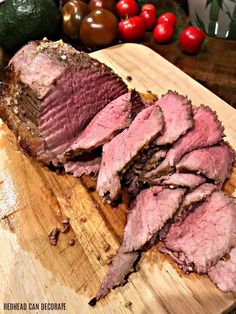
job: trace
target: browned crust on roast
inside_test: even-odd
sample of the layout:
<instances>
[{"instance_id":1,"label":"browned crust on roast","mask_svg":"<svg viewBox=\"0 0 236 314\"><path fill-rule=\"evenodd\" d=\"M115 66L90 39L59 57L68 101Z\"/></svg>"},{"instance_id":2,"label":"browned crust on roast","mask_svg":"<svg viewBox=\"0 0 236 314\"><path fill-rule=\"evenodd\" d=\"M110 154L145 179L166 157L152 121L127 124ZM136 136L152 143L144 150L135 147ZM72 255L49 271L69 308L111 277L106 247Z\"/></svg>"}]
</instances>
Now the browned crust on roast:
<instances>
[{"instance_id":1,"label":"browned crust on roast","mask_svg":"<svg viewBox=\"0 0 236 314\"><path fill-rule=\"evenodd\" d=\"M37 157L37 155L42 144L42 139L38 136L34 135L33 137L31 133L31 132L27 127L25 123L11 110L10 106L6 104L7 101L11 101L9 98L7 99L1 99L0 104L0 115L3 120L13 132L22 148L25 149L28 154L33 157Z\"/></svg>"}]
</instances>

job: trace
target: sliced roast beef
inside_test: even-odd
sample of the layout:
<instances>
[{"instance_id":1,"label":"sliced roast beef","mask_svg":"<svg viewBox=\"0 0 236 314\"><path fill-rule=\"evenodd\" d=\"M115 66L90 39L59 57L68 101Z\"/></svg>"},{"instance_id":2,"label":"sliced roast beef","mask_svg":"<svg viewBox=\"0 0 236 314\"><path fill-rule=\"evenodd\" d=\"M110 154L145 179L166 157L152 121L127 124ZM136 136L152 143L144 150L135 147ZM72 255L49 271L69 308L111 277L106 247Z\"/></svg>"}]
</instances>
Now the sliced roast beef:
<instances>
[{"instance_id":1,"label":"sliced roast beef","mask_svg":"<svg viewBox=\"0 0 236 314\"><path fill-rule=\"evenodd\" d=\"M225 292L236 292L236 248L233 248L230 253L228 258L225 260L221 260L214 266L209 269L208 274L212 281L216 284L219 289Z\"/></svg>"},{"instance_id":2,"label":"sliced roast beef","mask_svg":"<svg viewBox=\"0 0 236 314\"><path fill-rule=\"evenodd\" d=\"M189 129L193 126L192 112L192 108L191 101L176 92L169 91L160 98L157 102L161 109L163 114L164 120L164 125L163 134L158 137L156 142L157 146L162 145L170 144L174 142Z\"/></svg>"},{"instance_id":3,"label":"sliced roast beef","mask_svg":"<svg viewBox=\"0 0 236 314\"><path fill-rule=\"evenodd\" d=\"M17 136L21 144L32 155L47 163L53 160L57 160L58 155L63 153L76 139L95 115L110 102L128 91L126 86L121 79L107 66L90 57L86 53L78 51L61 41L55 42L44 40L31 42L18 51L9 64L8 87L5 91L5 96L0 105L0 114Z\"/></svg>"},{"instance_id":4,"label":"sliced roast beef","mask_svg":"<svg viewBox=\"0 0 236 314\"><path fill-rule=\"evenodd\" d=\"M118 196L121 188L120 178L125 171L130 162L135 158L142 149L146 146L161 132L163 125L163 120L161 110L157 105L153 105L142 110L133 121L128 129L126 129L115 137L108 143L103 146L103 149L101 166L98 177L97 190L101 197L107 197L113 200Z\"/></svg>"},{"instance_id":5,"label":"sliced roast beef","mask_svg":"<svg viewBox=\"0 0 236 314\"><path fill-rule=\"evenodd\" d=\"M160 149L156 146L152 146L146 150L146 149L140 154L138 158L128 169L123 178L123 181L124 185L128 186L128 193L129 191L131 197L134 198L139 192L143 187L143 184L141 178L142 178L142 174L145 173L151 169L156 167L164 158L166 156L167 150L168 149Z\"/></svg>"},{"instance_id":6,"label":"sliced roast beef","mask_svg":"<svg viewBox=\"0 0 236 314\"><path fill-rule=\"evenodd\" d=\"M139 181L142 182L142 178L146 179L145 178L146 173L157 167L167 154L167 148L158 149L158 146L164 145L171 144L177 140L181 135L185 134L187 130L191 128L193 124L192 113L192 108L191 101L176 92L169 91L159 99L156 103L161 109L163 114L164 120L164 125L162 134L158 136L157 140L155 142L156 147L152 146L151 150L154 153L149 156L148 157L146 153L146 160L138 180L135 177L134 181L137 182Z\"/></svg>"},{"instance_id":7,"label":"sliced roast beef","mask_svg":"<svg viewBox=\"0 0 236 314\"><path fill-rule=\"evenodd\" d=\"M83 175L90 175L94 178L96 178L98 174L101 162L101 157L95 155L91 153L85 153L80 156L78 156L67 161L64 164L65 171L68 173L72 173L74 176L79 178Z\"/></svg>"},{"instance_id":8,"label":"sliced roast beef","mask_svg":"<svg viewBox=\"0 0 236 314\"><path fill-rule=\"evenodd\" d=\"M85 151L90 151L95 148L102 145L112 139L117 132L129 126L131 122L131 93L127 93L114 100L102 109L92 120L81 134L71 146L67 149L66 154L67 156L72 157L84 152Z\"/></svg>"},{"instance_id":9,"label":"sliced roast beef","mask_svg":"<svg viewBox=\"0 0 236 314\"><path fill-rule=\"evenodd\" d=\"M67 157L75 156L86 151L90 151L104 144L109 141L120 131L124 129L130 125L132 116L133 102L135 107L134 110L136 114L137 109L136 102L132 99L136 98L136 92L132 91L123 95L114 100L102 109L92 120L81 134L71 146L67 149L66 153L65 153Z\"/></svg>"},{"instance_id":10,"label":"sliced roast beef","mask_svg":"<svg viewBox=\"0 0 236 314\"><path fill-rule=\"evenodd\" d=\"M182 204L182 207L185 208L193 205L194 204L203 200L212 194L213 192L214 191L219 189L219 186L209 183L203 183L197 187L192 191L186 194Z\"/></svg>"},{"instance_id":11,"label":"sliced roast beef","mask_svg":"<svg viewBox=\"0 0 236 314\"><path fill-rule=\"evenodd\" d=\"M199 273L206 273L210 268L212 266L216 264L220 258L230 251L230 249L236 245L236 203L235 199L229 197L220 191L214 191L207 200L199 205L182 221L175 222L171 227L165 238L165 243L167 248L173 251L179 252L179 259L183 265L186 265L191 267Z\"/></svg>"},{"instance_id":12,"label":"sliced roast beef","mask_svg":"<svg viewBox=\"0 0 236 314\"><path fill-rule=\"evenodd\" d=\"M144 107L140 97L136 91L132 91L121 96L114 100L102 109L92 120L76 141L63 155L65 155L60 158L65 165L66 172L71 172L74 176L79 177L85 174L90 174L96 179L100 166L101 160L100 155L97 154L97 148L110 140L121 130L129 126L134 116Z\"/></svg>"},{"instance_id":13,"label":"sliced roast beef","mask_svg":"<svg viewBox=\"0 0 236 314\"><path fill-rule=\"evenodd\" d=\"M163 148L163 149L154 150L153 152L146 162L143 168L142 173L147 172L154 168L156 168L161 161L165 158L168 151L168 150Z\"/></svg>"},{"instance_id":14,"label":"sliced roast beef","mask_svg":"<svg viewBox=\"0 0 236 314\"><path fill-rule=\"evenodd\" d=\"M167 155L163 162L156 168L156 176L160 176L164 174L169 172L171 168L172 168L176 165L183 155L195 149L206 147L213 145L217 143L222 140L223 134L223 128L216 115L210 108L202 105L195 109L193 118L194 124L192 128L184 135L177 140L174 144L172 148L168 151Z\"/></svg>"},{"instance_id":15,"label":"sliced roast beef","mask_svg":"<svg viewBox=\"0 0 236 314\"><path fill-rule=\"evenodd\" d=\"M105 277L97 294L96 295L96 301L97 301L103 298L109 293L111 289L116 287L125 283L127 275L131 273L133 269L133 265L134 265L139 256L139 253L135 252L128 253L124 253L123 250L122 245L113 259L113 260Z\"/></svg>"},{"instance_id":16,"label":"sliced roast beef","mask_svg":"<svg viewBox=\"0 0 236 314\"><path fill-rule=\"evenodd\" d=\"M158 186L141 191L137 197L129 213L128 212L127 223L125 227L123 246L123 250L126 252L131 252L137 250L141 248L158 233L164 225L168 219L172 217L179 207L182 201L185 191L184 189L172 189L166 188L162 186Z\"/></svg>"},{"instance_id":17,"label":"sliced roast beef","mask_svg":"<svg viewBox=\"0 0 236 314\"><path fill-rule=\"evenodd\" d=\"M131 115L131 120L133 120L138 113L146 107L146 106L144 102L141 97L141 94L134 89L131 92L131 102L132 106Z\"/></svg>"},{"instance_id":18,"label":"sliced roast beef","mask_svg":"<svg viewBox=\"0 0 236 314\"><path fill-rule=\"evenodd\" d=\"M195 188L190 192L186 193L183 199L183 201L177 212L175 214L173 218L167 223L166 223L164 227L159 234L159 238L161 241L165 240L166 235L168 232L172 224L177 222L179 223L183 221L189 213L193 210L194 206L199 203L203 201L212 194L214 190L219 190L219 186L209 183L203 183ZM166 249L167 248L163 248L161 252L167 253L173 258L176 260L173 255L171 251Z\"/></svg>"},{"instance_id":19,"label":"sliced roast beef","mask_svg":"<svg viewBox=\"0 0 236 314\"><path fill-rule=\"evenodd\" d=\"M162 176L162 177L149 180L148 182L153 185L159 184L163 185L174 186L187 187L191 189L192 189L201 184L205 182L205 178L202 176L189 173L173 173L173 174L165 176Z\"/></svg>"},{"instance_id":20,"label":"sliced roast beef","mask_svg":"<svg viewBox=\"0 0 236 314\"><path fill-rule=\"evenodd\" d=\"M183 171L193 171L199 173L201 173L210 179L214 180L217 183L223 183L229 176L232 169L234 158L235 160L235 152L231 149L229 145L225 143L221 143L220 145L194 150L184 156L176 166L178 170Z\"/></svg>"}]
</instances>

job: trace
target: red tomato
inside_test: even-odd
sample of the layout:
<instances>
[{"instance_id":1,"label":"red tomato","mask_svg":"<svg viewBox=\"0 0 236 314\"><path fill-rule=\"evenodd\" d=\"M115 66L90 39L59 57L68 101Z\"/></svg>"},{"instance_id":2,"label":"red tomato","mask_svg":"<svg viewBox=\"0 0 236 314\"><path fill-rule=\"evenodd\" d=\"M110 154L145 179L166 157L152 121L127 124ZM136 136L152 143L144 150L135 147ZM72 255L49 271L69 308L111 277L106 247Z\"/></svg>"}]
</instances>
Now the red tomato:
<instances>
[{"instance_id":1,"label":"red tomato","mask_svg":"<svg viewBox=\"0 0 236 314\"><path fill-rule=\"evenodd\" d=\"M140 16L136 16L134 17L133 17L123 20L119 23L119 27L120 37L123 41L134 42L138 42L142 40L144 36L145 32L145 25L143 21Z\"/></svg>"},{"instance_id":2,"label":"red tomato","mask_svg":"<svg viewBox=\"0 0 236 314\"><path fill-rule=\"evenodd\" d=\"M118 14L120 18L124 19L128 17L126 16L131 17L137 15L139 12L139 7L136 1L132 0L120 0L116 5L116 9Z\"/></svg>"},{"instance_id":3,"label":"red tomato","mask_svg":"<svg viewBox=\"0 0 236 314\"><path fill-rule=\"evenodd\" d=\"M174 28L176 24L176 20L177 20L175 15L171 12L167 12L163 14L158 18L157 23L167 22L171 24Z\"/></svg>"},{"instance_id":4,"label":"red tomato","mask_svg":"<svg viewBox=\"0 0 236 314\"><path fill-rule=\"evenodd\" d=\"M156 15L156 7L154 5L150 4L145 4L142 8L142 12L145 11L149 11L150 13L150 11L154 14Z\"/></svg>"},{"instance_id":5,"label":"red tomato","mask_svg":"<svg viewBox=\"0 0 236 314\"><path fill-rule=\"evenodd\" d=\"M180 39L182 50L188 53L196 53L198 52L205 37L205 35L204 31L194 26L189 26L182 31L180 35Z\"/></svg>"},{"instance_id":6,"label":"red tomato","mask_svg":"<svg viewBox=\"0 0 236 314\"><path fill-rule=\"evenodd\" d=\"M146 29L147 31L148 29L148 31L153 29L156 24L156 15L151 11L142 11L140 15L140 16L142 19L145 25Z\"/></svg>"},{"instance_id":7,"label":"red tomato","mask_svg":"<svg viewBox=\"0 0 236 314\"><path fill-rule=\"evenodd\" d=\"M165 22L157 24L155 28L154 29L153 34L154 40L158 43L165 43L169 41L170 41L173 36L174 32L172 25L167 22Z\"/></svg>"}]
</instances>

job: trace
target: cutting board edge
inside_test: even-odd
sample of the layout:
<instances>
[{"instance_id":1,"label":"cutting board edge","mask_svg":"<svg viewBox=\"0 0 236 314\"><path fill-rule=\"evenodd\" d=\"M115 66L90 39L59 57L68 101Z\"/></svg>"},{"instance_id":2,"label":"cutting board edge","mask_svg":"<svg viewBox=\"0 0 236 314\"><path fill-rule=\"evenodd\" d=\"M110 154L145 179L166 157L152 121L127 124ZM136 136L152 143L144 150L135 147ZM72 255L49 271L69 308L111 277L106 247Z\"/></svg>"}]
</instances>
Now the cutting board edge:
<instances>
[{"instance_id":1,"label":"cutting board edge","mask_svg":"<svg viewBox=\"0 0 236 314\"><path fill-rule=\"evenodd\" d=\"M90 57L91 56L96 59L96 55L104 52L109 50L113 50L118 48L127 47L133 47L131 48L137 50L145 51L145 50L152 53L156 55L166 63L170 64L176 71L180 72L193 81L201 88L210 93L216 97L228 107L228 109L233 110L233 111L236 110L221 98L197 81L192 77L186 73L184 72L175 65L162 56L157 52L156 52L150 48L141 44L133 43L124 43L103 49L90 53Z\"/></svg>"}]
</instances>

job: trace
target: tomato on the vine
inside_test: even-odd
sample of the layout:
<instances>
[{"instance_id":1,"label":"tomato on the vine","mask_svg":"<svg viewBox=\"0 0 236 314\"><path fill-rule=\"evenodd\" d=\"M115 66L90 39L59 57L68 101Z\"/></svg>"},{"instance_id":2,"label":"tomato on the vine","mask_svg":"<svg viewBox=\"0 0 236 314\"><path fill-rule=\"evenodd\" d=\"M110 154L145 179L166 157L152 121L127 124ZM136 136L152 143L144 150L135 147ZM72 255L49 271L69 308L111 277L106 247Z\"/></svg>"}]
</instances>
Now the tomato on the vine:
<instances>
[{"instance_id":1,"label":"tomato on the vine","mask_svg":"<svg viewBox=\"0 0 236 314\"><path fill-rule=\"evenodd\" d=\"M197 53L200 49L202 43L205 37L205 35L204 31L194 26L189 26L182 31L180 35L180 41L183 52L184 51L188 53Z\"/></svg>"},{"instance_id":2,"label":"tomato on the vine","mask_svg":"<svg viewBox=\"0 0 236 314\"><path fill-rule=\"evenodd\" d=\"M116 10L120 18L124 19L125 18L134 16L138 15L139 11L139 7L138 3L134 0L120 0L116 5Z\"/></svg>"},{"instance_id":3,"label":"tomato on the vine","mask_svg":"<svg viewBox=\"0 0 236 314\"><path fill-rule=\"evenodd\" d=\"M151 12L156 15L156 7L152 4L146 4L142 7L142 11L141 9L142 13L143 11L147 11Z\"/></svg>"},{"instance_id":4,"label":"tomato on the vine","mask_svg":"<svg viewBox=\"0 0 236 314\"><path fill-rule=\"evenodd\" d=\"M151 11L142 11L140 15L140 16L142 19L145 25L146 29L147 31L148 29L148 31L153 29L156 24L156 15Z\"/></svg>"},{"instance_id":5,"label":"tomato on the vine","mask_svg":"<svg viewBox=\"0 0 236 314\"><path fill-rule=\"evenodd\" d=\"M174 32L174 30L171 24L167 22L165 22L157 24L155 28L154 29L153 34L154 40L158 43L165 43L169 41L170 41L173 36Z\"/></svg>"},{"instance_id":6,"label":"tomato on the vine","mask_svg":"<svg viewBox=\"0 0 236 314\"><path fill-rule=\"evenodd\" d=\"M175 15L171 12L167 12L163 14L158 18L157 23L167 22L171 24L174 28L176 24L176 20L177 20Z\"/></svg>"},{"instance_id":7,"label":"tomato on the vine","mask_svg":"<svg viewBox=\"0 0 236 314\"><path fill-rule=\"evenodd\" d=\"M137 42L141 41L144 37L145 31L145 25L142 19L138 16L134 16L134 17L129 18L121 21L119 24L119 29L120 37L123 41L130 42Z\"/></svg>"}]
</instances>

